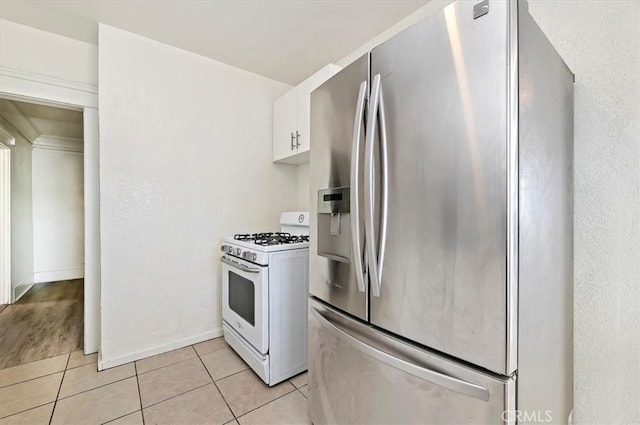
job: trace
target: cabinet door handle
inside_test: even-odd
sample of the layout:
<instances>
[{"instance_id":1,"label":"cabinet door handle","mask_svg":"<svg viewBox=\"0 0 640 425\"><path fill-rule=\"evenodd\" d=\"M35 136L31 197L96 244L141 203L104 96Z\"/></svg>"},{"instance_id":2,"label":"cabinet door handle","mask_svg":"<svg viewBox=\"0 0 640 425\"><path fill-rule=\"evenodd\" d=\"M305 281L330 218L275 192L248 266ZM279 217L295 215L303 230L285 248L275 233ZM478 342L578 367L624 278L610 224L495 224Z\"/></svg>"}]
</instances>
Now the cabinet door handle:
<instances>
[{"instance_id":1,"label":"cabinet door handle","mask_svg":"<svg viewBox=\"0 0 640 425\"><path fill-rule=\"evenodd\" d=\"M296 131L296 137L295 135L296 143L296 149L299 149L300 145L299 140L300 135L298 131Z\"/></svg>"},{"instance_id":2,"label":"cabinet door handle","mask_svg":"<svg viewBox=\"0 0 640 425\"><path fill-rule=\"evenodd\" d=\"M291 145L290 150L294 150L295 146L294 140L294 136L293 131L291 134L290 132L291 138Z\"/></svg>"}]
</instances>

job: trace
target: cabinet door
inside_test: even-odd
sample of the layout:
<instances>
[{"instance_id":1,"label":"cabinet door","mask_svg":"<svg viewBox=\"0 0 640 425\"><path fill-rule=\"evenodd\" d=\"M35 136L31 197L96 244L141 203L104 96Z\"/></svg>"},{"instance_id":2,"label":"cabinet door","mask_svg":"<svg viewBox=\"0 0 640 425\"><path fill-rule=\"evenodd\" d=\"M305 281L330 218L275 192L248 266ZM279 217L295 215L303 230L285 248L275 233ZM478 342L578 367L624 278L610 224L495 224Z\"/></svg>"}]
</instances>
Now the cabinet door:
<instances>
[{"instance_id":1,"label":"cabinet door","mask_svg":"<svg viewBox=\"0 0 640 425\"><path fill-rule=\"evenodd\" d=\"M292 89L274 102L273 107L273 161L280 161L296 154L295 139L295 134L297 126L298 104L297 89Z\"/></svg>"},{"instance_id":2,"label":"cabinet door","mask_svg":"<svg viewBox=\"0 0 640 425\"><path fill-rule=\"evenodd\" d=\"M310 98L311 92L317 88L332 76L332 65L327 65L303 82L297 87L298 95L297 99L298 105L297 133L299 143L297 151L299 153L309 152L310 148Z\"/></svg>"}]
</instances>

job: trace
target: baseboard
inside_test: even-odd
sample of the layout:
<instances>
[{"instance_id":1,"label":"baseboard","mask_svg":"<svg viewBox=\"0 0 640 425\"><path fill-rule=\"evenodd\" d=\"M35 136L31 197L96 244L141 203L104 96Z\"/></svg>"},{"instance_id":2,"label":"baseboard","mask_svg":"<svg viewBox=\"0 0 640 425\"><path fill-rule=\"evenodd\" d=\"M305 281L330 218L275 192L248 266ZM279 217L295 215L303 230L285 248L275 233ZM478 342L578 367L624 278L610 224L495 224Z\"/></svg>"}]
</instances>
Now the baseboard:
<instances>
[{"instance_id":1,"label":"baseboard","mask_svg":"<svg viewBox=\"0 0 640 425\"><path fill-rule=\"evenodd\" d=\"M34 284L35 283L27 282L22 282L13 287L13 296L12 303L14 303L18 301Z\"/></svg>"},{"instance_id":2,"label":"baseboard","mask_svg":"<svg viewBox=\"0 0 640 425\"><path fill-rule=\"evenodd\" d=\"M223 335L222 326L220 328L201 334L158 346L152 348L111 359L104 359L102 356L102 350L100 350L98 362L98 370L100 371L122 365L127 363L170 351L176 349L181 348L211 339L219 337Z\"/></svg>"},{"instance_id":3,"label":"baseboard","mask_svg":"<svg viewBox=\"0 0 640 425\"><path fill-rule=\"evenodd\" d=\"M77 268L62 270L39 272L34 272L34 283L42 283L76 279L80 279L84 277L84 267L79 267Z\"/></svg>"}]
</instances>

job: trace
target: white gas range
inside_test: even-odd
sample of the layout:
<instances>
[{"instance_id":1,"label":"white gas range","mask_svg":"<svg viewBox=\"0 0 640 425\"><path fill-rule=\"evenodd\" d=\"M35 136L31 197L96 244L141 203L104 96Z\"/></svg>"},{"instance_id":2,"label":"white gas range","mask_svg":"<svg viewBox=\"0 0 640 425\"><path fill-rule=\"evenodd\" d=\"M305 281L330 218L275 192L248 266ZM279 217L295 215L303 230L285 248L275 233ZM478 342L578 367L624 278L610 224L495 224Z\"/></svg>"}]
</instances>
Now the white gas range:
<instances>
[{"instance_id":1,"label":"white gas range","mask_svg":"<svg viewBox=\"0 0 640 425\"><path fill-rule=\"evenodd\" d=\"M272 386L307 369L307 319L309 216L308 212L286 212L281 214L281 232L241 234L225 238L222 247L222 308L224 339L268 385Z\"/></svg>"}]
</instances>

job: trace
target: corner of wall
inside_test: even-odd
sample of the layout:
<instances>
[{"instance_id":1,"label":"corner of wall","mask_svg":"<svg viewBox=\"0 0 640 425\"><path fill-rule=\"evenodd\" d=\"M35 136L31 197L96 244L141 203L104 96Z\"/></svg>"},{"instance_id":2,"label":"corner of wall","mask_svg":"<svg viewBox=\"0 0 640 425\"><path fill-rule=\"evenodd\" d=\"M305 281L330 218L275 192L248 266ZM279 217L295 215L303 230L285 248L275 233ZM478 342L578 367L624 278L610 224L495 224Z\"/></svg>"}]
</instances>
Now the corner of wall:
<instances>
[{"instance_id":1,"label":"corner of wall","mask_svg":"<svg viewBox=\"0 0 640 425\"><path fill-rule=\"evenodd\" d=\"M297 165L297 191L296 202L298 210L303 211L309 211L310 205L310 197L309 174L309 163Z\"/></svg>"}]
</instances>

